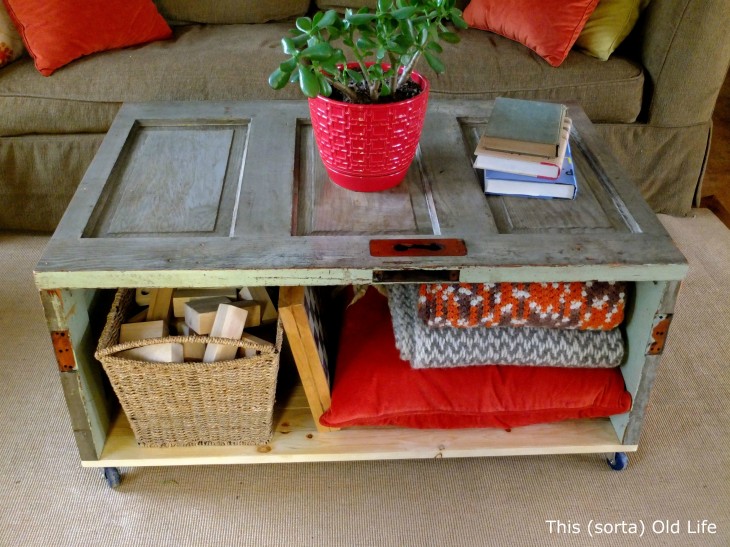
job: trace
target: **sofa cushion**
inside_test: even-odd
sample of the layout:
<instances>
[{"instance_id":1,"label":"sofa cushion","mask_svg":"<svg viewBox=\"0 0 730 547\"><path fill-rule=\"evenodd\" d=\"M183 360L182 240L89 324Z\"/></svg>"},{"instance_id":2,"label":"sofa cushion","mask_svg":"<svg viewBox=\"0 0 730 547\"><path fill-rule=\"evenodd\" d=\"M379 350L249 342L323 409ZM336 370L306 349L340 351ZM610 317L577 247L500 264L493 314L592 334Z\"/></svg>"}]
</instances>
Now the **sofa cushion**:
<instances>
[{"instance_id":1,"label":"sofa cushion","mask_svg":"<svg viewBox=\"0 0 730 547\"><path fill-rule=\"evenodd\" d=\"M0 1L0 68L13 61L19 58L25 51L22 40L2 1Z\"/></svg>"},{"instance_id":2,"label":"sofa cushion","mask_svg":"<svg viewBox=\"0 0 730 547\"><path fill-rule=\"evenodd\" d=\"M595 8L599 0L513 0L507 3L502 0L472 0L464 12L464 19L470 26L484 30L491 31L516 41L533 50L551 65L557 67L562 63L575 42L589 17Z\"/></svg>"},{"instance_id":3,"label":"sofa cushion","mask_svg":"<svg viewBox=\"0 0 730 547\"><path fill-rule=\"evenodd\" d=\"M211 1L189 0L154 0L163 16L172 23L202 23L227 24L260 23L290 18L305 14L309 8L310 0L278 0L273 2L257 0L219 0Z\"/></svg>"},{"instance_id":4,"label":"sofa cushion","mask_svg":"<svg viewBox=\"0 0 730 547\"><path fill-rule=\"evenodd\" d=\"M575 43L575 47L589 54L602 60L607 60L620 44L629 34L638 20L642 4L647 0L601 0L587 22Z\"/></svg>"},{"instance_id":5,"label":"sofa cushion","mask_svg":"<svg viewBox=\"0 0 730 547\"><path fill-rule=\"evenodd\" d=\"M150 0L86 0L70 3L63 0L4 0L7 8L17 27L30 54L34 58L36 67L44 76L50 76L55 70L80 57L101 51L125 47L171 37L171 30Z\"/></svg>"},{"instance_id":6,"label":"sofa cushion","mask_svg":"<svg viewBox=\"0 0 730 547\"><path fill-rule=\"evenodd\" d=\"M83 57L48 78L41 77L28 59L21 59L0 70L0 108L6 114L0 117L0 136L45 133L106 132L122 101L191 100L304 99L297 86L288 86L280 91L273 91L267 84L268 74L286 58L281 49L280 40L292 25L288 21L261 25L193 25L173 28L176 36L171 40ZM501 94L519 97L579 101L593 121L631 122L635 120L641 106L643 75L640 65L615 55L606 63L579 52L572 52L559 69L552 68L526 48L502 37L476 30L465 30L460 44L446 46L442 55L447 71L438 77L429 71L425 63L418 65L431 80L432 97L462 99L491 99Z\"/></svg>"},{"instance_id":7,"label":"sofa cushion","mask_svg":"<svg viewBox=\"0 0 730 547\"><path fill-rule=\"evenodd\" d=\"M446 67L444 74L435 76L428 70L424 71L431 81L430 96L466 99L493 99L501 95L519 98L578 102L593 122L633 123L641 111L644 82L644 74L641 65L632 59L616 55L604 62L578 51L571 51L559 68L552 67L535 53L516 42L495 34L474 29L468 29L459 33L462 39L458 45L446 44L441 57ZM427 66L420 64L420 70Z\"/></svg>"}]
</instances>

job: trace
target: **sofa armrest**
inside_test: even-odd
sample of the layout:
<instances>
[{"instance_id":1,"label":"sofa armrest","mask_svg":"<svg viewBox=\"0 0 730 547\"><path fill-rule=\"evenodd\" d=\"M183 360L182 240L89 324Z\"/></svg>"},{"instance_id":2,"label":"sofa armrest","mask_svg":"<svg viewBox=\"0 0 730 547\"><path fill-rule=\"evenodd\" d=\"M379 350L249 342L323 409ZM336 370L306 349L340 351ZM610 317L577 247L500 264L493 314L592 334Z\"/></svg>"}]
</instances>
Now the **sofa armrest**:
<instances>
[{"instance_id":1,"label":"sofa armrest","mask_svg":"<svg viewBox=\"0 0 730 547\"><path fill-rule=\"evenodd\" d=\"M705 122L711 119L716 100L730 63L730 2L726 0L652 0L642 16L639 29L641 44L640 49L641 59L647 73L647 90L644 108L646 122L652 125L664 127L687 126Z\"/></svg>"}]
</instances>

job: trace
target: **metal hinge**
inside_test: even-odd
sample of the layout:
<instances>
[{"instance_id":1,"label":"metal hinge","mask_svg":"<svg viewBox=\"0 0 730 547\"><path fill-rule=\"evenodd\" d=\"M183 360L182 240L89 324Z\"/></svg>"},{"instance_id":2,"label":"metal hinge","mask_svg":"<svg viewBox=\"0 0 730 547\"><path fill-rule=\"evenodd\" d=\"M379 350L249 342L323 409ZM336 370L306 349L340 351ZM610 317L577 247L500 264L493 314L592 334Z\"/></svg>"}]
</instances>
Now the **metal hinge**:
<instances>
[{"instance_id":1,"label":"metal hinge","mask_svg":"<svg viewBox=\"0 0 730 547\"><path fill-rule=\"evenodd\" d=\"M71 341L68 330L64 330L60 331L52 331L51 336L55 355L58 365L59 371L64 372L73 371L76 367L75 359Z\"/></svg>"},{"instance_id":2,"label":"metal hinge","mask_svg":"<svg viewBox=\"0 0 730 547\"><path fill-rule=\"evenodd\" d=\"M646 351L646 355L661 355L663 351L673 314L656 314L653 322L651 336Z\"/></svg>"}]
</instances>

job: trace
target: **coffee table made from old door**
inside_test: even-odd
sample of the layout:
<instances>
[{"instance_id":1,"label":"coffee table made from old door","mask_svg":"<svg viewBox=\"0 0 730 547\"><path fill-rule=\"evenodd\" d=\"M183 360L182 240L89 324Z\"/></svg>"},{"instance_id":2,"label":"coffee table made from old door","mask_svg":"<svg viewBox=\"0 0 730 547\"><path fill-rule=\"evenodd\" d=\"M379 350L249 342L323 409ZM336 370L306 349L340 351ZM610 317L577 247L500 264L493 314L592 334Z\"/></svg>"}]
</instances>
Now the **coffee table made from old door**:
<instances>
[{"instance_id":1,"label":"coffee table made from old door","mask_svg":"<svg viewBox=\"0 0 730 547\"><path fill-rule=\"evenodd\" d=\"M636 450L645 409L679 285L688 267L661 224L602 144L590 121L576 104L569 107L574 126L571 143L580 186L576 201L486 197L471 155L492 108L491 101L431 101L418 153L405 181L395 189L374 194L352 193L329 182L315 148L306 102L212 102L124 104L34 272L42 298L82 464L96 467L569 453L604 453ZM582 420L517 428L509 432L484 429L423 431L388 428L317 432L300 389L278 403L273 441L266 447L241 446L178 448L138 448L124 415L108 391L100 365L92 356L105 316L108 290L120 287L202 287L316 285L385 282L416 282L426 280L459 280L464 282L621 280L635 282L625 324L627 358L621 369L634 402L631 412L608 419ZM433 256L413 256L422 247L437 249ZM466 248L461 256L451 250L452 239Z\"/></svg>"}]
</instances>

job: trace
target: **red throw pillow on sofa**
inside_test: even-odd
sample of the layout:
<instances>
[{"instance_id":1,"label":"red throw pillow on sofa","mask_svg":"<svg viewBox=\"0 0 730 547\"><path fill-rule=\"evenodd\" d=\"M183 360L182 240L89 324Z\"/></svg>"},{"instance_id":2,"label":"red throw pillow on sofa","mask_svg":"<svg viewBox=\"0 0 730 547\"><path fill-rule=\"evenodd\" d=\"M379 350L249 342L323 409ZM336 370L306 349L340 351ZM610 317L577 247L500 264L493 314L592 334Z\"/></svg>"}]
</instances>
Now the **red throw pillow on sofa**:
<instances>
[{"instance_id":1,"label":"red throw pillow on sofa","mask_svg":"<svg viewBox=\"0 0 730 547\"><path fill-rule=\"evenodd\" d=\"M632 397L625 389L620 369L589 369L507 366L479 366L444 369L412 369L409 363L400 359L395 344L387 299L371 288L366 295L346 310L337 357L331 407L319 420L323 425L335 427L388 425L415 428L456 428L489 427L506 428L578 418L602 417L629 411Z\"/></svg>"},{"instance_id":2,"label":"red throw pillow on sofa","mask_svg":"<svg viewBox=\"0 0 730 547\"><path fill-rule=\"evenodd\" d=\"M172 31L151 0L3 0L21 35L28 51L34 59L36 68L45 76L49 76L57 69L82 56L101 51L125 47L171 37Z\"/></svg>"},{"instance_id":3,"label":"red throw pillow on sofa","mask_svg":"<svg viewBox=\"0 0 730 547\"><path fill-rule=\"evenodd\" d=\"M471 27L494 32L524 45L542 57L551 65L557 67L563 62L599 1L596 0L472 0L464 11L464 19Z\"/></svg>"}]
</instances>

